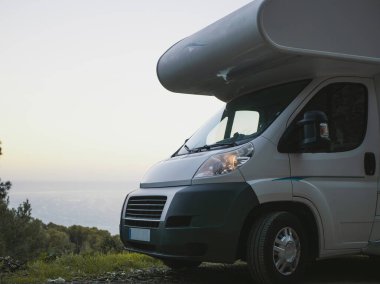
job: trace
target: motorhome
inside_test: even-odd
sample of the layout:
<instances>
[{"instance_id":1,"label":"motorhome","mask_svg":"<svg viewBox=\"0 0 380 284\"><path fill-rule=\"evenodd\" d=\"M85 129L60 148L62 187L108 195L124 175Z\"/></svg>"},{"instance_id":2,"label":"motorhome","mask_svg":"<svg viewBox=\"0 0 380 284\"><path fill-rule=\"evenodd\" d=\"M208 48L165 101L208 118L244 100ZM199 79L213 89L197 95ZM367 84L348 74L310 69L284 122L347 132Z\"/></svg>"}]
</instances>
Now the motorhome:
<instances>
[{"instance_id":1,"label":"motorhome","mask_svg":"<svg viewBox=\"0 0 380 284\"><path fill-rule=\"evenodd\" d=\"M380 120L380 2L372 0L256 0L172 46L158 61L157 72L161 84L171 92L213 96L225 102L225 107L213 116L176 151L168 158L152 166L142 180L139 188L127 195L122 210L120 226L121 238L127 249L156 257L172 268L195 267L202 262L232 263L240 259L247 262L255 283L293 283L300 275L305 265L313 260L352 254L380 255L380 197L379 184Z\"/></svg>"}]
</instances>

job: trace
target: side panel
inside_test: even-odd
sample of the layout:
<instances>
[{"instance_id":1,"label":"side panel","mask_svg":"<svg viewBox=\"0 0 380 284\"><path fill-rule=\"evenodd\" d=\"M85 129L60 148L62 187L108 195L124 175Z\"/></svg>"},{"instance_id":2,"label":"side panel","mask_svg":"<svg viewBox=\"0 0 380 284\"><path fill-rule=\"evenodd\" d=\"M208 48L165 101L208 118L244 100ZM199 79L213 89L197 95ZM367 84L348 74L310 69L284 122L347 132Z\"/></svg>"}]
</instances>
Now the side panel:
<instances>
[{"instance_id":1,"label":"side panel","mask_svg":"<svg viewBox=\"0 0 380 284\"><path fill-rule=\"evenodd\" d=\"M253 156L240 170L243 176L254 191L258 199L260 204L274 201L292 201L292 187L291 180L283 177L289 177L290 173L289 162L289 158L287 154L278 153L277 149L277 145L262 136L255 139L254 142L255 151Z\"/></svg>"},{"instance_id":2,"label":"side panel","mask_svg":"<svg viewBox=\"0 0 380 284\"><path fill-rule=\"evenodd\" d=\"M320 213L315 206L310 200L304 198L294 197L293 200L295 202L302 203L306 205L312 212L316 221L318 232L319 248L323 248L324 246L324 229Z\"/></svg>"},{"instance_id":3,"label":"side panel","mask_svg":"<svg viewBox=\"0 0 380 284\"><path fill-rule=\"evenodd\" d=\"M358 148L345 152L323 153L304 153L290 154L290 159L293 182L293 196L310 200L317 208L323 222L324 232L324 249L357 249L367 246L371 232L376 208L378 168L373 176L366 175L364 169L364 156L366 152L375 153L376 160L379 161L379 151L378 146L379 142L377 104L372 80L357 78L334 78L323 83L310 97L314 96L321 88L335 82L363 83L368 89L368 125L364 140ZM304 102L293 116L294 118L307 102Z\"/></svg>"},{"instance_id":4,"label":"side panel","mask_svg":"<svg viewBox=\"0 0 380 284\"><path fill-rule=\"evenodd\" d=\"M267 40L282 51L294 52L302 54L317 55L346 59L353 59L363 61L376 62L380 62L380 39L378 30L380 26L380 2L376 0L320 0L316 1L298 0L269 0L264 2L259 19L261 25L262 33L266 36Z\"/></svg>"},{"instance_id":5,"label":"side panel","mask_svg":"<svg viewBox=\"0 0 380 284\"><path fill-rule=\"evenodd\" d=\"M375 215L375 219L374 224L372 230L371 237L370 241L375 242L380 242L380 215L378 212L376 217ZM380 207L379 205L377 206ZM379 208L377 209L380 210Z\"/></svg>"},{"instance_id":6,"label":"side panel","mask_svg":"<svg viewBox=\"0 0 380 284\"><path fill-rule=\"evenodd\" d=\"M375 220L373 226L370 240L373 242L380 242L380 181L378 181L377 196L377 206ZM378 74L375 78L375 91L377 95L377 109L380 110L380 98L379 100L380 94L380 74ZM377 161L377 165L379 168L380 164L380 162L378 159ZM380 124L379 127L377 131L380 132Z\"/></svg>"}]
</instances>

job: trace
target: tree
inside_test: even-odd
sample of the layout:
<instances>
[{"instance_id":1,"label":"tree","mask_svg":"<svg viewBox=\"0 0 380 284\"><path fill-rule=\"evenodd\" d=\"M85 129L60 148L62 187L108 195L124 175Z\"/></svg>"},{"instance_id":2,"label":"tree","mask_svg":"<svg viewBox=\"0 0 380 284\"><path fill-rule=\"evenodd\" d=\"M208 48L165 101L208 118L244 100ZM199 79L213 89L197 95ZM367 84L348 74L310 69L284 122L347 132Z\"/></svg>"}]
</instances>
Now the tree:
<instances>
[{"instance_id":1,"label":"tree","mask_svg":"<svg viewBox=\"0 0 380 284\"><path fill-rule=\"evenodd\" d=\"M8 193L12 185L9 181L5 182L0 180L0 256L9 256L17 258L21 260L25 260L36 257L45 249L46 233L43 228L43 223L39 220L32 218L31 213L32 208L28 200L19 205L17 209L9 208L9 198ZM0 155L1 153L1 147L0 149Z\"/></svg>"},{"instance_id":2,"label":"tree","mask_svg":"<svg viewBox=\"0 0 380 284\"><path fill-rule=\"evenodd\" d=\"M106 238L110 237L110 233L104 230L100 230L94 227L90 228L77 225L73 225L68 228L68 232L70 237L70 240L75 246L74 252L79 254L80 253L86 253L101 252L104 241Z\"/></svg>"},{"instance_id":3,"label":"tree","mask_svg":"<svg viewBox=\"0 0 380 284\"><path fill-rule=\"evenodd\" d=\"M0 203L0 255L9 256L22 260L25 260L37 257L41 252L45 250L46 240L46 233L43 227L43 223L40 220L32 218L31 213L31 205L28 200L19 205L17 209L8 208L9 202L8 192L11 187L10 182L0 182L0 192L1 196Z\"/></svg>"},{"instance_id":4,"label":"tree","mask_svg":"<svg viewBox=\"0 0 380 284\"><path fill-rule=\"evenodd\" d=\"M120 239L120 237L119 235L115 235L113 236L108 236L104 239L102 244L101 246L101 250L103 253L114 252L114 253L123 252L124 250L124 246Z\"/></svg>"},{"instance_id":5,"label":"tree","mask_svg":"<svg viewBox=\"0 0 380 284\"><path fill-rule=\"evenodd\" d=\"M39 220L32 217L32 207L28 199L22 203L15 209L9 207L9 198L8 193L12 186L11 181L4 182L0 180L0 256L9 256L24 261L45 255L49 259L65 254L72 253L80 254L95 253L122 252L124 247L120 240L119 236L112 236L107 230L100 230L95 227L91 228L75 225L68 228L67 227L50 223L46 225Z\"/></svg>"},{"instance_id":6,"label":"tree","mask_svg":"<svg viewBox=\"0 0 380 284\"><path fill-rule=\"evenodd\" d=\"M0 204L4 204L4 205L8 206L9 202L8 191L9 191L11 187L11 183L9 181L5 182L2 182L0 178Z\"/></svg>"},{"instance_id":7,"label":"tree","mask_svg":"<svg viewBox=\"0 0 380 284\"><path fill-rule=\"evenodd\" d=\"M46 228L47 236L47 251L46 251L49 256L53 256L55 257L71 253L74 251L74 244L70 242L69 236L67 233L55 228Z\"/></svg>"},{"instance_id":8,"label":"tree","mask_svg":"<svg viewBox=\"0 0 380 284\"><path fill-rule=\"evenodd\" d=\"M0 179L0 256L5 254L7 249L6 243L7 229L12 219L12 213L8 208L9 201L8 192L11 187L11 183L9 182L2 182Z\"/></svg>"}]
</instances>

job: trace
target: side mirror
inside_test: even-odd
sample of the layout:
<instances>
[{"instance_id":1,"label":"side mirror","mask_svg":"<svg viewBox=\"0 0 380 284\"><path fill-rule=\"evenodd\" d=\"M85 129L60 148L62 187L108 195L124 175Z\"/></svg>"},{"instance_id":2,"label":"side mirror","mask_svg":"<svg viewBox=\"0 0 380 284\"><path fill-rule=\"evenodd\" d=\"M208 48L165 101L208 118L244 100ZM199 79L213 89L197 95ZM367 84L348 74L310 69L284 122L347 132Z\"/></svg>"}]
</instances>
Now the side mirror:
<instances>
[{"instance_id":1,"label":"side mirror","mask_svg":"<svg viewBox=\"0 0 380 284\"><path fill-rule=\"evenodd\" d=\"M300 143L300 149L304 151L311 152L328 151L330 147L330 141L328 123L327 115L321 111L306 111L304 115L303 119L297 122L297 126L302 127L301 131L303 138Z\"/></svg>"}]
</instances>

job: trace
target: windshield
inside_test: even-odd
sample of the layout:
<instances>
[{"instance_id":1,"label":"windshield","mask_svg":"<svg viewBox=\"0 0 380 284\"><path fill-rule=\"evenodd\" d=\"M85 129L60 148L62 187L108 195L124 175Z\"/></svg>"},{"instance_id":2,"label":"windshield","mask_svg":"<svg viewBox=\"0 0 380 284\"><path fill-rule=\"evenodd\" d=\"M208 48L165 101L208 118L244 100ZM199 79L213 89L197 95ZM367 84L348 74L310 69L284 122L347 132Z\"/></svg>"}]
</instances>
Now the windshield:
<instances>
[{"instance_id":1,"label":"windshield","mask_svg":"<svg viewBox=\"0 0 380 284\"><path fill-rule=\"evenodd\" d=\"M189 139L174 155L181 155L221 147L225 147L239 145L247 142L262 133L281 113L290 103L306 86L311 80L304 80L280 85L260 90L240 97L228 103Z\"/></svg>"}]
</instances>

